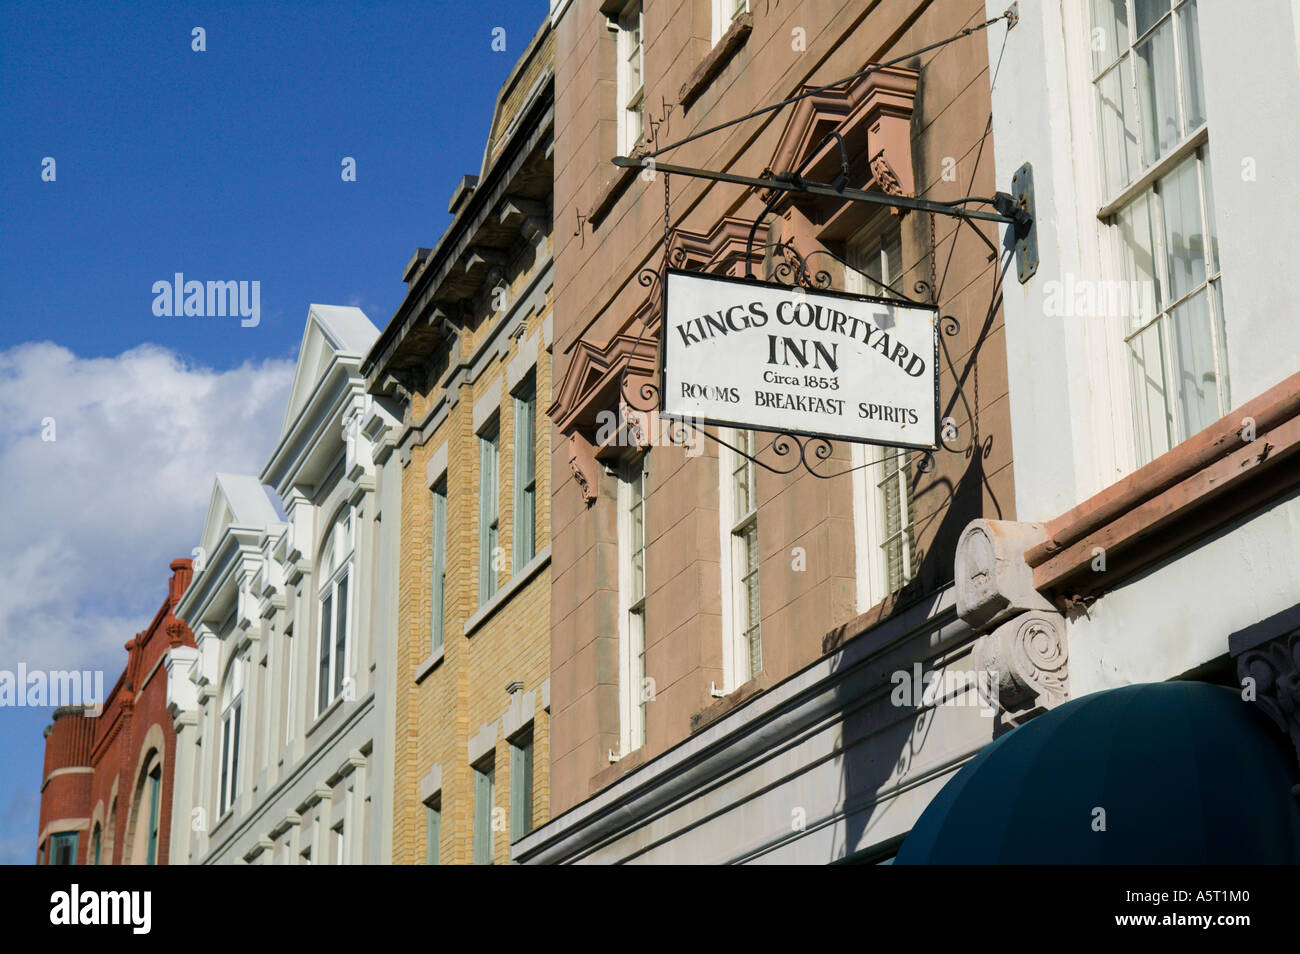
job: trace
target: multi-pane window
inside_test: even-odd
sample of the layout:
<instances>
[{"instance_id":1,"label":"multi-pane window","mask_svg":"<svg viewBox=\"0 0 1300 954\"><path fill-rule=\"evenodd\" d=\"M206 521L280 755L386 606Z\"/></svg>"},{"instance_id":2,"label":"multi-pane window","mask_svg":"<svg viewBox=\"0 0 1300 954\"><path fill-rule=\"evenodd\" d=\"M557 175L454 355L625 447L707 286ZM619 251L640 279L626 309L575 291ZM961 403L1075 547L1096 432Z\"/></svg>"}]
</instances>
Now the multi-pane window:
<instances>
[{"instance_id":1,"label":"multi-pane window","mask_svg":"<svg viewBox=\"0 0 1300 954\"><path fill-rule=\"evenodd\" d=\"M532 829L533 807L533 734L531 728L511 740L510 747L510 837L512 842L521 838Z\"/></svg>"},{"instance_id":2,"label":"multi-pane window","mask_svg":"<svg viewBox=\"0 0 1300 954\"><path fill-rule=\"evenodd\" d=\"M355 544L355 517L351 508L347 508L336 519L322 552L322 583L318 594L320 611L318 657L317 714L321 713L343 693L347 672L350 634L349 583Z\"/></svg>"},{"instance_id":3,"label":"multi-pane window","mask_svg":"<svg viewBox=\"0 0 1300 954\"><path fill-rule=\"evenodd\" d=\"M848 245L849 270L846 274L846 290L859 294L887 297L897 297L903 292L899 285L903 273L902 260L901 231L896 217L891 216L885 227L872 226L855 236Z\"/></svg>"},{"instance_id":4,"label":"multi-pane window","mask_svg":"<svg viewBox=\"0 0 1300 954\"><path fill-rule=\"evenodd\" d=\"M432 556L431 589L431 652L435 652L443 646L445 632L447 512L447 481L442 477L434 487L432 493Z\"/></svg>"},{"instance_id":5,"label":"multi-pane window","mask_svg":"<svg viewBox=\"0 0 1300 954\"><path fill-rule=\"evenodd\" d=\"M472 771L474 787L473 796L473 863L489 865L493 863L493 841L492 820L495 789L495 770L494 761L490 758L473 767Z\"/></svg>"},{"instance_id":6,"label":"multi-pane window","mask_svg":"<svg viewBox=\"0 0 1300 954\"><path fill-rule=\"evenodd\" d=\"M1201 66L1197 0L1092 0L1092 67L1101 135L1103 214L1127 293L1120 302L1138 304L1121 310L1131 367L1138 462L1151 460L1220 418L1229 406L1224 323Z\"/></svg>"},{"instance_id":7,"label":"multi-pane window","mask_svg":"<svg viewBox=\"0 0 1300 954\"><path fill-rule=\"evenodd\" d=\"M623 154L631 154L641 137L643 128L644 96L643 3L639 0L633 0L618 18L618 66L617 79L619 152Z\"/></svg>"},{"instance_id":8,"label":"multi-pane window","mask_svg":"<svg viewBox=\"0 0 1300 954\"><path fill-rule=\"evenodd\" d=\"M758 531L756 466L750 458L756 456L757 443L753 431L724 431L724 439L736 449L722 447L720 459L721 493L725 556L729 558L725 571L723 596L730 604L730 631L727 635L732 663L733 688L757 676L762 669L760 618Z\"/></svg>"},{"instance_id":9,"label":"multi-pane window","mask_svg":"<svg viewBox=\"0 0 1300 954\"><path fill-rule=\"evenodd\" d=\"M49 863L53 865L75 865L78 845L78 833L74 832L56 833L51 837L50 858Z\"/></svg>"},{"instance_id":10,"label":"multi-pane window","mask_svg":"<svg viewBox=\"0 0 1300 954\"><path fill-rule=\"evenodd\" d=\"M536 393L535 376L531 373L513 396L514 422L514 468L513 571L516 572L536 556Z\"/></svg>"},{"instance_id":11,"label":"multi-pane window","mask_svg":"<svg viewBox=\"0 0 1300 954\"><path fill-rule=\"evenodd\" d=\"M441 822L442 818L441 797L440 795L429 800L426 804L426 847L425 864L430 865L438 865L440 861Z\"/></svg>"},{"instance_id":12,"label":"multi-pane window","mask_svg":"<svg viewBox=\"0 0 1300 954\"><path fill-rule=\"evenodd\" d=\"M495 422L479 436L479 605L485 602L497 591L499 578L498 565L499 517L499 424Z\"/></svg>"},{"instance_id":13,"label":"multi-pane window","mask_svg":"<svg viewBox=\"0 0 1300 954\"><path fill-rule=\"evenodd\" d=\"M161 807L160 803L161 789L161 764L154 766L147 776L146 785L148 793L149 809L149 822L146 863L152 865L157 863L157 856L159 844L159 831L161 819ZM98 843L96 843L96 864L98 864Z\"/></svg>"},{"instance_id":14,"label":"multi-pane window","mask_svg":"<svg viewBox=\"0 0 1300 954\"><path fill-rule=\"evenodd\" d=\"M717 44L730 27L735 19L748 11L749 5L748 0L712 0L713 11L712 22L712 43Z\"/></svg>"},{"instance_id":15,"label":"multi-pane window","mask_svg":"<svg viewBox=\"0 0 1300 954\"><path fill-rule=\"evenodd\" d=\"M645 741L648 694L646 690L646 639L645 616L646 591L645 492L645 455L640 455L623 464L618 499L619 512L618 537L620 570L619 587L620 615L620 705L622 751L626 753L640 747Z\"/></svg>"},{"instance_id":16,"label":"multi-pane window","mask_svg":"<svg viewBox=\"0 0 1300 954\"><path fill-rule=\"evenodd\" d=\"M907 452L899 448L866 448L862 462L866 499L861 504L865 519L862 529L865 534L864 549L859 551L869 563L860 571L870 575L869 595L864 608L899 590L914 576L916 569L913 523L913 498ZM900 286L903 274L901 234L897 219L891 216L883 224L873 223L850 240L847 251L850 268L846 272L846 289L852 293L896 298L904 291Z\"/></svg>"},{"instance_id":17,"label":"multi-pane window","mask_svg":"<svg viewBox=\"0 0 1300 954\"><path fill-rule=\"evenodd\" d=\"M234 803L238 788L238 782L242 713L242 699L244 672L244 660L238 657L230 665L222 690L221 740L219 786L219 815L224 815Z\"/></svg>"},{"instance_id":18,"label":"multi-pane window","mask_svg":"<svg viewBox=\"0 0 1300 954\"><path fill-rule=\"evenodd\" d=\"M880 547L887 593L895 593L913 578L916 568L913 528L913 496L906 450L880 447L876 467L879 471L876 482L877 493L881 510L881 534Z\"/></svg>"}]
</instances>

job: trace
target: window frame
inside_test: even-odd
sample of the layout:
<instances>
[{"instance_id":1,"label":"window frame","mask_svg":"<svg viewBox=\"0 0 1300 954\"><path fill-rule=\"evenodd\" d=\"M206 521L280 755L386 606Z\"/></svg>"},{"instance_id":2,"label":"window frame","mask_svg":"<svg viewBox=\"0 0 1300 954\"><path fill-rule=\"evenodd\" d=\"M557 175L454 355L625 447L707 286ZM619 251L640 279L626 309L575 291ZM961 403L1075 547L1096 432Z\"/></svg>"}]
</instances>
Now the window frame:
<instances>
[{"instance_id":1,"label":"window frame","mask_svg":"<svg viewBox=\"0 0 1300 954\"><path fill-rule=\"evenodd\" d=\"M69 866L77 864L77 853L79 845L79 832L57 832L50 836L48 861L49 865ZM61 853L60 848L67 848L68 860L59 860Z\"/></svg>"},{"instance_id":2,"label":"window frame","mask_svg":"<svg viewBox=\"0 0 1300 954\"><path fill-rule=\"evenodd\" d=\"M425 864L432 866L440 865L440 849L442 805L441 793L439 792L424 802L426 814L426 824L425 829L426 843Z\"/></svg>"},{"instance_id":3,"label":"window frame","mask_svg":"<svg viewBox=\"0 0 1300 954\"><path fill-rule=\"evenodd\" d=\"M222 705L220 715L220 746L218 750L219 767L218 774L218 818L224 818L228 812L233 811L239 792L240 749L243 741L242 722L245 659L241 653L231 660L222 687Z\"/></svg>"},{"instance_id":4,"label":"window frame","mask_svg":"<svg viewBox=\"0 0 1300 954\"><path fill-rule=\"evenodd\" d=\"M495 754L493 753L471 766L473 787L472 844L472 864L490 865L494 863L494 845L493 818L495 795Z\"/></svg>"},{"instance_id":5,"label":"window frame","mask_svg":"<svg viewBox=\"0 0 1300 954\"><path fill-rule=\"evenodd\" d=\"M619 609L620 737L621 752L625 755L646 744L648 706L644 690L647 654L646 609L647 596L646 565L648 546L645 519L647 511L646 481L649 457L645 452L623 458L619 466L617 530L619 577L618 591ZM636 546L636 521L638 508L640 524L640 548ZM639 590L636 561L640 555Z\"/></svg>"},{"instance_id":6,"label":"window frame","mask_svg":"<svg viewBox=\"0 0 1300 954\"><path fill-rule=\"evenodd\" d=\"M345 506L336 514L320 551L320 565L326 574L317 589L316 604L317 615L316 692L316 718L320 717L343 695L352 661L354 600L351 583L357 547L357 533L360 522L353 507ZM340 530L345 551L339 550Z\"/></svg>"},{"instance_id":7,"label":"window frame","mask_svg":"<svg viewBox=\"0 0 1300 954\"><path fill-rule=\"evenodd\" d=\"M444 475L436 481L431 489L431 595L430 650L435 653L444 647L446 628L447 525L448 478Z\"/></svg>"},{"instance_id":8,"label":"window frame","mask_svg":"<svg viewBox=\"0 0 1300 954\"><path fill-rule=\"evenodd\" d=\"M478 432L479 452L479 505L478 509L479 567L478 606L486 604L500 587L500 574L495 562L500 540L500 419L496 415Z\"/></svg>"},{"instance_id":9,"label":"window frame","mask_svg":"<svg viewBox=\"0 0 1300 954\"><path fill-rule=\"evenodd\" d=\"M749 12L749 0L711 0L711 45L715 47L731 27L737 18Z\"/></svg>"},{"instance_id":10,"label":"window frame","mask_svg":"<svg viewBox=\"0 0 1300 954\"><path fill-rule=\"evenodd\" d=\"M155 757L154 763L146 774L146 782L149 792L150 815L147 836L146 865L157 865L160 844L162 771L161 758Z\"/></svg>"},{"instance_id":11,"label":"window frame","mask_svg":"<svg viewBox=\"0 0 1300 954\"><path fill-rule=\"evenodd\" d=\"M754 679L763 671L762 652L761 552L759 545L758 466L745 457L743 452L755 457L758 440L756 431L724 428L720 432L718 464L719 482L720 565L723 601L723 664L725 689L729 692ZM742 513L737 511L736 475L744 471L749 507ZM750 619L750 606L756 604L757 619ZM753 553L753 568L748 570L750 549Z\"/></svg>"},{"instance_id":12,"label":"window frame","mask_svg":"<svg viewBox=\"0 0 1300 954\"><path fill-rule=\"evenodd\" d=\"M531 724L508 741L510 760L510 839L512 843L527 835L533 828L535 774L534 769L534 732Z\"/></svg>"},{"instance_id":13,"label":"window frame","mask_svg":"<svg viewBox=\"0 0 1300 954\"><path fill-rule=\"evenodd\" d=\"M534 558L537 552L537 499L538 469L536 465L537 443L537 397L535 369L528 373L512 394L514 428L513 471L512 572L517 572Z\"/></svg>"},{"instance_id":14,"label":"window frame","mask_svg":"<svg viewBox=\"0 0 1300 954\"><path fill-rule=\"evenodd\" d=\"M616 93L618 114L617 123L618 151L624 155L631 155L642 138L644 130L645 84L644 3L640 0L631 0L613 21L617 33L616 56ZM637 60L638 83L633 89L630 64L634 54Z\"/></svg>"},{"instance_id":15,"label":"window frame","mask_svg":"<svg viewBox=\"0 0 1300 954\"><path fill-rule=\"evenodd\" d=\"M1134 295L1144 313L1134 322L1130 316L1116 316L1124 368L1115 381L1128 394L1125 406L1134 466L1140 466L1167 452L1231 409L1231 398L1227 367L1226 326L1222 300L1222 273L1208 145L1209 131L1205 111L1203 53L1198 0L1168 0L1158 16L1136 36L1136 0L1124 0L1124 39L1099 15L1105 0L1082 0L1083 17L1093 41L1084 57L1096 147L1095 156L1101 255L1106 271L1127 283L1148 282L1156 295ZM1191 164L1194 177L1201 249L1195 262L1205 273L1173 298L1172 291L1166 187ZM1148 44L1155 50L1159 31L1168 26L1168 88L1163 99L1171 99L1175 132L1161 150L1157 133L1154 157L1148 157L1147 97L1143 97L1139 49ZM1196 407L1183 399L1187 381L1182 381L1175 341L1190 330L1208 347L1213 367L1213 407L1207 408L1208 419L1188 424ZM1148 248L1130 244L1123 234L1135 215L1143 215ZM1125 171L1121 182L1113 181L1112 127L1119 129ZM1107 89L1118 90L1123 110L1117 126L1103 105ZM1114 50L1099 58L1095 40L1098 33L1115 42ZM1194 79L1189 80L1188 40L1196 41ZM1189 313L1199 301L1208 337L1194 327L1199 317ZM1155 352L1140 355L1140 343L1154 337ZM1150 366L1158 356L1159 382L1153 390ZM1156 121L1160 119L1160 87L1153 85ZM1152 262L1144 276L1135 261L1148 256ZM1194 38L1188 22L1195 16ZM1116 84L1106 85L1113 74Z\"/></svg>"}]
</instances>

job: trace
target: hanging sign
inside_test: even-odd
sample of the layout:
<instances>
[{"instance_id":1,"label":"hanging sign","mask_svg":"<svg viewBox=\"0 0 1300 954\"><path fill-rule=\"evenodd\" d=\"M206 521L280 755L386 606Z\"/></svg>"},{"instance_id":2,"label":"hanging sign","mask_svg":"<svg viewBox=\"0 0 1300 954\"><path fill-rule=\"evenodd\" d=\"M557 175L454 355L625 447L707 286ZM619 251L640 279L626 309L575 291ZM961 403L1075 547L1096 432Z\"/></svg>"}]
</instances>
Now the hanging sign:
<instances>
[{"instance_id":1,"label":"hanging sign","mask_svg":"<svg viewBox=\"0 0 1300 954\"><path fill-rule=\"evenodd\" d=\"M936 308L862 296L799 288L669 269L667 274L661 391L663 416L756 430L776 431L901 447L931 449L938 447L938 318Z\"/></svg>"}]
</instances>

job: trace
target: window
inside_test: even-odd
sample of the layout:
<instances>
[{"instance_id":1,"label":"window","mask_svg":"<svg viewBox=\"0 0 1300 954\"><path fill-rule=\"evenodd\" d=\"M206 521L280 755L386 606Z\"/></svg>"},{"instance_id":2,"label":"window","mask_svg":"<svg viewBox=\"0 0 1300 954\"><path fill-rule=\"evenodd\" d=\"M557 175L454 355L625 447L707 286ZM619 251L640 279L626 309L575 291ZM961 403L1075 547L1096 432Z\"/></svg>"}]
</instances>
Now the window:
<instances>
[{"instance_id":1,"label":"window","mask_svg":"<svg viewBox=\"0 0 1300 954\"><path fill-rule=\"evenodd\" d=\"M73 865L77 864L78 833L74 832L55 833L51 838L50 859L50 865Z\"/></svg>"},{"instance_id":2,"label":"window","mask_svg":"<svg viewBox=\"0 0 1300 954\"><path fill-rule=\"evenodd\" d=\"M530 728L510 741L510 837L512 842L524 836L532 829L533 807L533 734Z\"/></svg>"},{"instance_id":3,"label":"window","mask_svg":"<svg viewBox=\"0 0 1300 954\"><path fill-rule=\"evenodd\" d=\"M341 865L345 863L345 849L346 847L344 833L345 829L343 823L340 823L332 829L334 846L334 864Z\"/></svg>"},{"instance_id":4,"label":"window","mask_svg":"<svg viewBox=\"0 0 1300 954\"><path fill-rule=\"evenodd\" d=\"M148 775L146 784L150 809L146 863L152 865L157 863L161 809L160 804L161 780L161 764L156 764ZM96 832L96 859L95 863L98 864L98 832Z\"/></svg>"},{"instance_id":5,"label":"window","mask_svg":"<svg viewBox=\"0 0 1300 954\"><path fill-rule=\"evenodd\" d=\"M744 455L755 456L756 440L753 431L725 430L720 437L733 447L721 446L719 459L724 613L724 670L728 670L728 688L732 689L754 678L762 669L760 622L759 569L756 465Z\"/></svg>"},{"instance_id":6,"label":"window","mask_svg":"<svg viewBox=\"0 0 1300 954\"><path fill-rule=\"evenodd\" d=\"M432 493L432 551L431 594L431 652L435 652L443 647L445 632L446 554L447 508L447 484L445 476L434 487Z\"/></svg>"},{"instance_id":7,"label":"window","mask_svg":"<svg viewBox=\"0 0 1300 954\"><path fill-rule=\"evenodd\" d=\"M854 449L856 506L855 513L859 568L859 610L865 610L902 588L916 573L913 492L907 450L862 446ZM856 294L897 297L903 275L901 233L897 217L890 216L873 222L849 240L845 290Z\"/></svg>"},{"instance_id":8,"label":"window","mask_svg":"<svg viewBox=\"0 0 1300 954\"><path fill-rule=\"evenodd\" d=\"M92 839L92 843L93 857L92 864L96 866L100 865L102 838L102 828L100 824L96 823L93 830Z\"/></svg>"},{"instance_id":9,"label":"window","mask_svg":"<svg viewBox=\"0 0 1300 954\"><path fill-rule=\"evenodd\" d=\"M493 863L493 839L492 822L495 778L494 761L490 758L473 768L474 796L473 833L473 864L489 865Z\"/></svg>"},{"instance_id":10,"label":"window","mask_svg":"<svg viewBox=\"0 0 1300 954\"><path fill-rule=\"evenodd\" d=\"M499 424L495 422L479 436L480 456L479 507L479 605L485 603L498 589L499 491Z\"/></svg>"},{"instance_id":11,"label":"window","mask_svg":"<svg viewBox=\"0 0 1300 954\"><path fill-rule=\"evenodd\" d=\"M1196 0L1092 0L1092 69L1100 129L1103 218L1120 274L1136 307L1120 309L1130 361L1137 457L1144 464L1218 419L1229 408L1224 322L1205 113Z\"/></svg>"},{"instance_id":12,"label":"window","mask_svg":"<svg viewBox=\"0 0 1300 954\"><path fill-rule=\"evenodd\" d=\"M712 0L712 44L716 45L722 37L730 28L734 19L748 11L748 0Z\"/></svg>"},{"instance_id":13,"label":"window","mask_svg":"<svg viewBox=\"0 0 1300 954\"><path fill-rule=\"evenodd\" d=\"M242 658L236 658L230 665L222 689L221 741L219 787L219 816L223 816L232 807L239 789L238 771L241 735L242 701L244 662Z\"/></svg>"},{"instance_id":14,"label":"window","mask_svg":"<svg viewBox=\"0 0 1300 954\"><path fill-rule=\"evenodd\" d=\"M317 715L321 713L342 694L345 685L348 662L350 620L349 607L349 580L355 545L355 517L351 508L346 508L335 520L322 550L321 568L323 580L318 593L320 610L318 654Z\"/></svg>"},{"instance_id":15,"label":"window","mask_svg":"<svg viewBox=\"0 0 1300 954\"><path fill-rule=\"evenodd\" d=\"M644 93L643 4L638 0L627 6L617 21L618 51L617 91L618 105L618 149L621 154L630 155L640 140L643 127Z\"/></svg>"},{"instance_id":16,"label":"window","mask_svg":"<svg viewBox=\"0 0 1300 954\"><path fill-rule=\"evenodd\" d=\"M620 630L619 662L620 666L620 719L622 752L627 753L643 745L646 737L646 648L645 607L646 603L645 480L645 454L624 462L621 471L618 498L619 515L618 521Z\"/></svg>"},{"instance_id":17,"label":"window","mask_svg":"<svg viewBox=\"0 0 1300 954\"><path fill-rule=\"evenodd\" d=\"M858 294L897 298L901 291L900 284L903 272L902 259L901 232L897 217L890 216L883 225L874 224L861 231L850 240L847 251L850 270L846 271L846 290Z\"/></svg>"},{"instance_id":18,"label":"window","mask_svg":"<svg viewBox=\"0 0 1300 954\"><path fill-rule=\"evenodd\" d=\"M530 373L523 384L514 394L514 509L513 532L513 571L516 572L536 556L536 386L534 373Z\"/></svg>"},{"instance_id":19,"label":"window","mask_svg":"<svg viewBox=\"0 0 1300 954\"><path fill-rule=\"evenodd\" d=\"M441 797L437 796L426 803L426 865L438 865L440 856L441 820Z\"/></svg>"}]
</instances>

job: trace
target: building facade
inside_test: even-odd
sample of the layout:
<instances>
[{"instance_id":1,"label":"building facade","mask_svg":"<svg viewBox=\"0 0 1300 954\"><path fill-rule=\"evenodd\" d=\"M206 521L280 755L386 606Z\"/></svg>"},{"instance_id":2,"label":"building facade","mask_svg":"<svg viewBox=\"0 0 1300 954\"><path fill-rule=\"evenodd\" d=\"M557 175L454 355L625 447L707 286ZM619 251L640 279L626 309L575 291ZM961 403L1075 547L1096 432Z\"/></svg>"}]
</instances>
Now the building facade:
<instances>
[{"instance_id":1,"label":"building facade","mask_svg":"<svg viewBox=\"0 0 1300 954\"><path fill-rule=\"evenodd\" d=\"M128 664L104 700L98 715L89 709L67 706L57 709L45 734L46 744L37 857L40 864L173 864L171 829L177 743L168 708L172 657L190 653L195 642L188 626L175 615L177 607L191 580L191 560L179 559L172 562L167 595L148 627L126 643Z\"/></svg>"},{"instance_id":2,"label":"building facade","mask_svg":"<svg viewBox=\"0 0 1300 954\"><path fill-rule=\"evenodd\" d=\"M404 271L408 294L362 366L373 394L400 404L401 421L382 460L401 484L401 530L393 694L396 734L392 858L395 863L509 863L510 845L549 817L551 535L550 427L544 413L551 396L553 253L551 200L554 111L553 33L543 23L500 91L479 173L464 178L450 199L451 224L433 249L419 249Z\"/></svg>"},{"instance_id":3,"label":"building facade","mask_svg":"<svg viewBox=\"0 0 1300 954\"><path fill-rule=\"evenodd\" d=\"M778 8L692 0L633 3L574 0L553 5L557 71L556 208L572 219L556 230L556 344L552 628L552 822L514 846L517 861L814 862L889 857L930 798L957 767L992 738L996 722L975 705L899 704L891 675L971 671L976 633L957 614L952 569L958 536L974 518L1013 519L1015 502L995 228L972 221L666 174L651 165L618 169L610 158L658 149L799 93L795 102L673 147L658 161L756 177L786 172L887 195L949 200L1007 189L995 177L987 135L990 112L988 47L967 37L863 75L864 68L937 43L986 20L979 3L798 3ZM664 264L690 271L938 304L943 317L940 410L949 447L933 456L839 443L811 470L789 464L801 449L774 434L666 425L654 419Z\"/></svg>"},{"instance_id":4,"label":"building facade","mask_svg":"<svg viewBox=\"0 0 1300 954\"><path fill-rule=\"evenodd\" d=\"M169 698L180 746L173 834L178 856L192 863L320 864L379 863L390 857L385 821L391 816L392 714L387 705L396 587L396 488L374 458L396 421L366 390L358 366L379 332L358 308L311 305L279 443L261 476L217 475L198 553L201 564L178 614L194 627L197 643L188 656L173 659L175 693ZM282 519L267 488L271 488L284 506Z\"/></svg>"}]
</instances>

